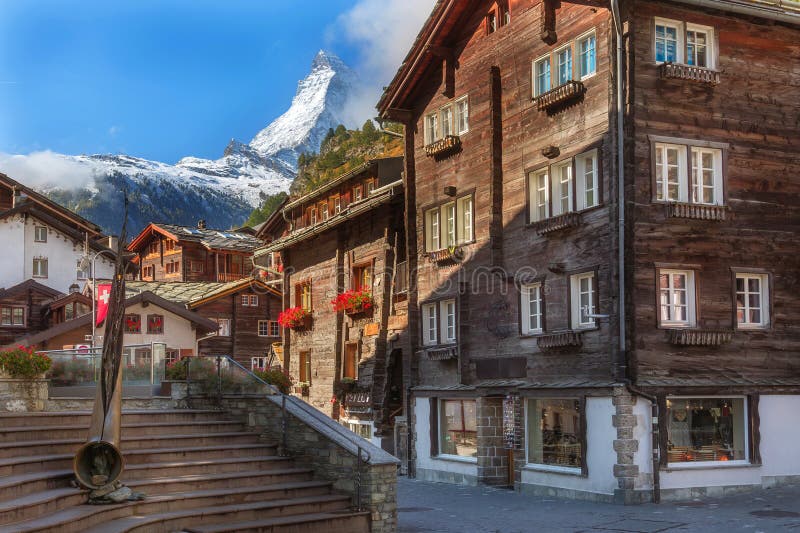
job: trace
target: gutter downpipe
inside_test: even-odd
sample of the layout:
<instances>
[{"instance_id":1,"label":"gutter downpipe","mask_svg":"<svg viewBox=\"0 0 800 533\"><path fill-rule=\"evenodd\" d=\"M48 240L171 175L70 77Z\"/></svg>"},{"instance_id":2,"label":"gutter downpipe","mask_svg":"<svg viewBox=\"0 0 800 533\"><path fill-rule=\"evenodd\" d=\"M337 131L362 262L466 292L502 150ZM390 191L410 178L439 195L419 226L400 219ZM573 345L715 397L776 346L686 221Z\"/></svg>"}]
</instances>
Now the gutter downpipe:
<instances>
[{"instance_id":1,"label":"gutter downpipe","mask_svg":"<svg viewBox=\"0 0 800 533\"><path fill-rule=\"evenodd\" d=\"M610 4L616 33L616 64L617 162L618 180L617 184L618 194L618 287L619 352L616 371L617 378L623 381L627 390L633 395L647 399L651 404L652 476L653 480L652 497L654 503L660 503L659 444L659 407L657 399L654 395L645 393L632 385L628 373L626 348L625 275L625 199L624 135L623 80L623 31L619 6L619 0L611 0Z\"/></svg>"}]
</instances>

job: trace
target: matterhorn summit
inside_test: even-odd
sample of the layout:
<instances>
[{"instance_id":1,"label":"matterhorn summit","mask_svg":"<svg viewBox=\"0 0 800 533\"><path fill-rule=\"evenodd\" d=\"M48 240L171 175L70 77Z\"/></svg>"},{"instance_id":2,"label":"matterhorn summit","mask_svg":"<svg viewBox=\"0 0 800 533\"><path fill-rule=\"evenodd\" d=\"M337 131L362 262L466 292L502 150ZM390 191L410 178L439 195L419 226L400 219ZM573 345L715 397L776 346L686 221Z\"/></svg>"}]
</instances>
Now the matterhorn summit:
<instances>
[{"instance_id":1,"label":"matterhorn summit","mask_svg":"<svg viewBox=\"0 0 800 533\"><path fill-rule=\"evenodd\" d=\"M233 138L221 152L222 156L215 160L186 156L173 165L122 154L102 154L74 156L53 154L60 163L69 164L75 172L83 174L87 179L76 181L90 184L79 189L66 189L63 183L53 183L38 187L42 192L114 233L119 232L121 207L118 191L126 188L131 200L129 214L133 231L137 231L152 221L169 221L177 224L194 225L198 219L205 219L210 227L225 228L240 225L254 207L258 207L266 196L288 190L296 174L298 156L304 152L317 152L327 131L345 122L344 113L348 100L355 92L358 77L342 60L330 52L319 51L312 62L310 73L298 83L297 91L289 109L256 135L248 145ZM29 156L15 156L0 163L0 170L25 183L24 164L18 164ZM14 166L6 169L12 159Z\"/></svg>"},{"instance_id":2,"label":"matterhorn summit","mask_svg":"<svg viewBox=\"0 0 800 533\"><path fill-rule=\"evenodd\" d=\"M299 82L296 94L289 109L268 126L257 134L250 143L251 147L265 156L276 158L295 169L299 155L304 152L316 152L329 128L345 123L344 111L348 98L352 95L357 84L357 75L334 54L320 50L312 62L311 71L306 78Z\"/></svg>"}]
</instances>

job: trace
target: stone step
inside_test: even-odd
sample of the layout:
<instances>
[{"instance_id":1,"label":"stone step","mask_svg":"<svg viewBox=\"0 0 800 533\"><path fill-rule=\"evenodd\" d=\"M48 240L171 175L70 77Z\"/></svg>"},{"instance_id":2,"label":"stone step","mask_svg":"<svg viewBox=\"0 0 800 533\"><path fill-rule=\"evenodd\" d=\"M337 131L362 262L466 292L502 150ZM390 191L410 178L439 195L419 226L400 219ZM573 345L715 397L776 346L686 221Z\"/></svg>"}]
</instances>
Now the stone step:
<instances>
[{"instance_id":1,"label":"stone step","mask_svg":"<svg viewBox=\"0 0 800 533\"><path fill-rule=\"evenodd\" d=\"M199 489L214 489L231 488L273 484L312 481L313 477L313 470L305 468L283 468L260 471L230 472L209 474L181 475L173 477L138 479L140 480L127 480L125 484L134 490L147 494L148 496L181 492L188 492Z\"/></svg>"},{"instance_id":2,"label":"stone step","mask_svg":"<svg viewBox=\"0 0 800 533\"><path fill-rule=\"evenodd\" d=\"M170 477L175 478L183 476L220 474L244 472L266 472L275 473L292 468L292 460L288 458L275 456L247 456L221 459L208 459L175 461L158 463L128 464L123 472L121 479L125 482L150 479L158 479Z\"/></svg>"},{"instance_id":3,"label":"stone step","mask_svg":"<svg viewBox=\"0 0 800 533\"><path fill-rule=\"evenodd\" d=\"M146 449L157 449L165 447L174 448L222 445L256 444L259 440L259 435L255 433L242 432L234 433L214 433L207 435L202 434L145 436L129 438L123 437L121 447L126 454L130 451ZM5 443L0 448L0 459L20 456L73 453L86 442L86 437L75 439L69 439Z\"/></svg>"},{"instance_id":4,"label":"stone step","mask_svg":"<svg viewBox=\"0 0 800 533\"><path fill-rule=\"evenodd\" d=\"M74 426L89 428L91 416L91 411L45 411L43 412L20 412L0 413L0 428L10 427L76 425ZM224 411L208 410L183 410L179 409L165 410L126 410L122 412L123 418L123 425L129 423L171 422L192 421L205 421L227 419L227 415Z\"/></svg>"},{"instance_id":5,"label":"stone step","mask_svg":"<svg viewBox=\"0 0 800 533\"><path fill-rule=\"evenodd\" d=\"M32 473L14 476L0 477L0 502L9 500L37 492L58 488L64 488L69 486L71 480L74 476L71 469L62 469L64 470L43 471L39 471Z\"/></svg>"},{"instance_id":6,"label":"stone step","mask_svg":"<svg viewBox=\"0 0 800 533\"><path fill-rule=\"evenodd\" d=\"M211 421L187 421L144 423L123 423L121 433L124 438L169 434L200 434L221 433L242 430L245 425L237 421L229 420L213 420ZM34 427L30 426L12 427L0 427L0 445L21 441L31 441L54 440L76 438L86 438L88 427L88 422L86 428L73 425L58 425Z\"/></svg>"},{"instance_id":7,"label":"stone step","mask_svg":"<svg viewBox=\"0 0 800 533\"><path fill-rule=\"evenodd\" d=\"M335 512L306 514L299 516L283 517L228 524L221 524L192 526L183 530L188 533L317 533L321 532L330 533L370 533L370 527L369 512L356 512L335 511Z\"/></svg>"},{"instance_id":8,"label":"stone step","mask_svg":"<svg viewBox=\"0 0 800 533\"><path fill-rule=\"evenodd\" d=\"M59 511L66 508L86 503L88 496L88 491L70 487L42 491L27 495L11 500L0 502L0 530L2 525L34 518Z\"/></svg>"},{"instance_id":9,"label":"stone step","mask_svg":"<svg viewBox=\"0 0 800 533\"><path fill-rule=\"evenodd\" d=\"M196 523L209 524L254 520L311 513L328 512L346 509L351 500L346 496L326 494L285 499L260 501L265 491L197 491L175 495L155 496L139 502L132 502L110 506L81 505L72 507L35 519L6 525L3 529L4 533L41 532L76 533L90 532L95 533L130 532L136 531L152 533L177 531Z\"/></svg>"}]
</instances>

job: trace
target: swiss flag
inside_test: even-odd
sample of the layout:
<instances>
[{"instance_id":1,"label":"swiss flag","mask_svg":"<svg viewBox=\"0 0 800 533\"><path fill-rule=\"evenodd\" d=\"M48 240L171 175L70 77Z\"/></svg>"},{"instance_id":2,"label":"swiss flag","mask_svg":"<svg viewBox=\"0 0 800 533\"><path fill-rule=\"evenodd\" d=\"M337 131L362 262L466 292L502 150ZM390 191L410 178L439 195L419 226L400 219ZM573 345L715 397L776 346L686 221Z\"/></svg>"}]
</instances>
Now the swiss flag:
<instances>
[{"instance_id":1,"label":"swiss flag","mask_svg":"<svg viewBox=\"0 0 800 533\"><path fill-rule=\"evenodd\" d=\"M97 291L98 297L96 307L96 325L99 326L106 318L108 311L111 290L112 284L97 284Z\"/></svg>"}]
</instances>

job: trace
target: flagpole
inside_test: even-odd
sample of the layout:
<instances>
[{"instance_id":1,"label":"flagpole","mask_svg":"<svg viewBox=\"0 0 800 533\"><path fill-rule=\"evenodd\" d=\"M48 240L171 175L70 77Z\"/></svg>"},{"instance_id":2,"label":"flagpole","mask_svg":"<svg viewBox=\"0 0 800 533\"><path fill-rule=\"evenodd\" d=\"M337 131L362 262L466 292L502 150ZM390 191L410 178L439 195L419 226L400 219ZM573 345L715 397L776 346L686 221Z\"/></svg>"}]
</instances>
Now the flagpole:
<instances>
[{"instance_id":1,"label":"flagpole","mask_svg":"<svg viewBox=\"0 0 800 533\"><path fill-rule=\"evenodd\" d=\"M106 250L101 250L93 254L91 262L92 297L92 337L91 341L92 355L94 355L94 351L96 339L96 311L97 313L96 298L100 296L97 292L95 264L97 257L105 253L114 253L114 251L110 249L104 249Z\"/></svg>"}]
</instances>

